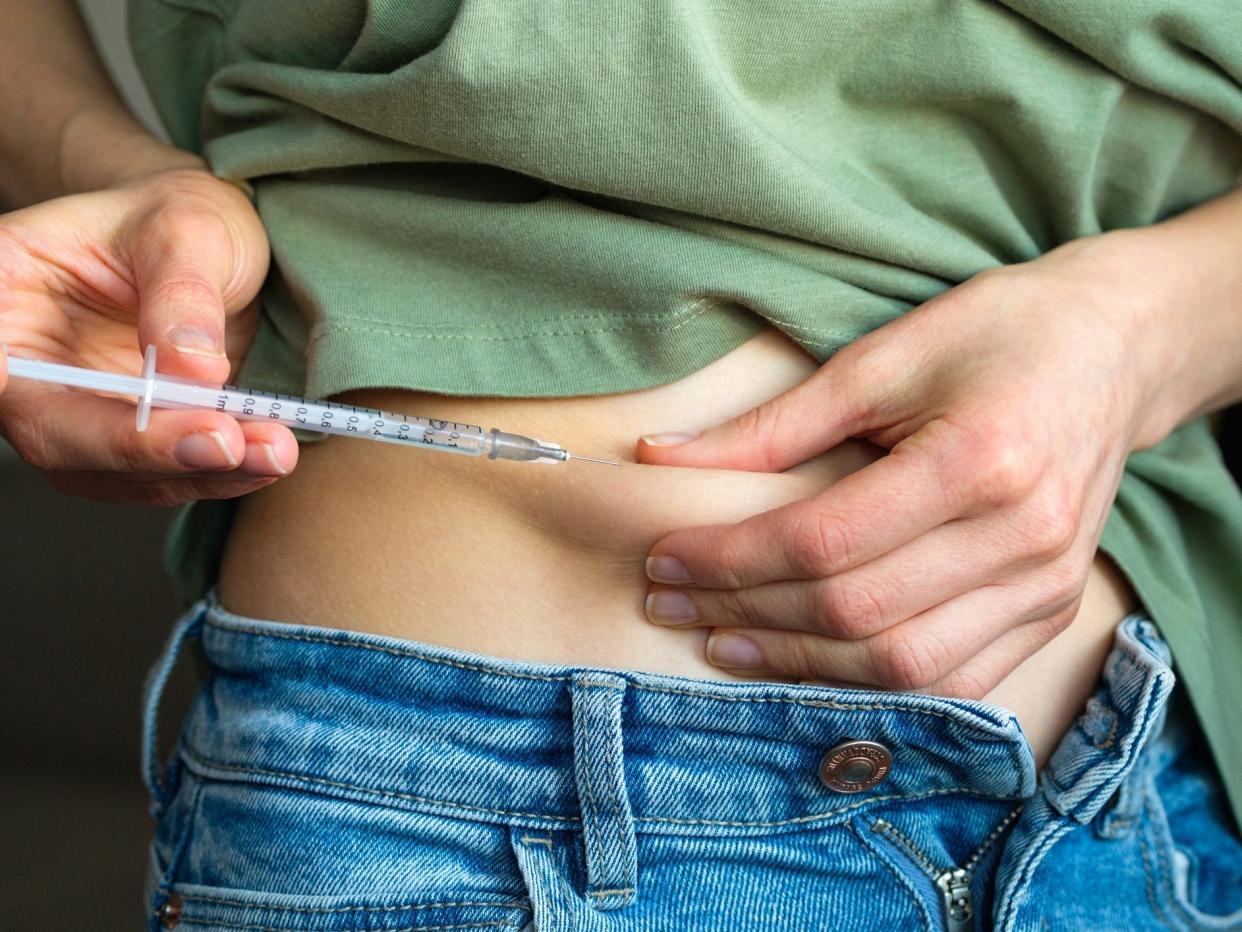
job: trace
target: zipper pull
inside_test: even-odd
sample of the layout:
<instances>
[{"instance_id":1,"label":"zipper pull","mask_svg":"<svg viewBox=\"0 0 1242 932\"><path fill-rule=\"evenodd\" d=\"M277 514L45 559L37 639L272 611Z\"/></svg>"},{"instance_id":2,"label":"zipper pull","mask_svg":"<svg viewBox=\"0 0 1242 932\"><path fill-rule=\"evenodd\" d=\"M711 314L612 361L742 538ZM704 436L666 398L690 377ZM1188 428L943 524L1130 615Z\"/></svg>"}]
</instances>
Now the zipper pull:
<instances>
[{"instance_id":1,"label":"zipper pull","mask_svg":"<svg viewBox=\"0 0 1242 932\"><path fill-rule=\"evenodd\" d=\"M973 905L970 891L971 871L960 868L949 868L935 876L934 881L941 893L947 932L972 932L974 927L973 916Z\"/></svg>"}]
</instances>

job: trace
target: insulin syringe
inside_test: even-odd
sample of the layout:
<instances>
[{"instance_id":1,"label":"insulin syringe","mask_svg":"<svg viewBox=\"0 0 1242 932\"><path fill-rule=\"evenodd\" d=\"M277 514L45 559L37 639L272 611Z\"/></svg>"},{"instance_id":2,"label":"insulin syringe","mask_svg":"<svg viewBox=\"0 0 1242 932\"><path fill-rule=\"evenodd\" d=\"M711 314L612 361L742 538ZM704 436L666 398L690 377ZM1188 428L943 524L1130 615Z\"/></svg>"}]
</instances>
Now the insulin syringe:
<instances>
[{"instance_id":1,"label":"insulin syringe","mask_svg":"<svg viewBox=\"0 0 1242 932\"><path fill-rule=\"evenodd\" d=\"M212 386L156 372L156 347L148 345L141 377L10 356L6 345L2 344L10 376L137 396L137 431L146 430L151 408L204 409L225 413L239 420L274 421L294 429L366 439L479 457L557 464L572 459L611 465L619 463L571 454L557 444L520 435L456 422L248 389L231 385Z\"/></svg>"}]
</instances>

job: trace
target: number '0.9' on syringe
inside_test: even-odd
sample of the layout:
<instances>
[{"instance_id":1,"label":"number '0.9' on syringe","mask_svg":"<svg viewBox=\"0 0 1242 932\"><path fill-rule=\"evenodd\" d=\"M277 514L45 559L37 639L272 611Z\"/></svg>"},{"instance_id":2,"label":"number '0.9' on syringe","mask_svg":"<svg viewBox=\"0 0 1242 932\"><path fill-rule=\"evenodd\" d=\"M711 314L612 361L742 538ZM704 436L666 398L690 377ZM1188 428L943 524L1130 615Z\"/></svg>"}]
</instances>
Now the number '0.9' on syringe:
<instances>
[{"instance_id":1,"label":"number '0.9' on syringe","mask_svg":"<svg viewBox=\"0 0 1242 932\"><path fill-rule=\"evenodd\" d=\"M561 463L572 459L609 465L620 463L571 454L558 444L498 430L445 420L259 391L228 385L212 386L156 372L156 346L147 346L141 377L12 356L6 344L1 343L10 376L135 396L138 400L137 431L147 428L151 408L215 410L241 420L271 421L298 429L480 457L542 463Z\"/></svg>"}]
</instances>

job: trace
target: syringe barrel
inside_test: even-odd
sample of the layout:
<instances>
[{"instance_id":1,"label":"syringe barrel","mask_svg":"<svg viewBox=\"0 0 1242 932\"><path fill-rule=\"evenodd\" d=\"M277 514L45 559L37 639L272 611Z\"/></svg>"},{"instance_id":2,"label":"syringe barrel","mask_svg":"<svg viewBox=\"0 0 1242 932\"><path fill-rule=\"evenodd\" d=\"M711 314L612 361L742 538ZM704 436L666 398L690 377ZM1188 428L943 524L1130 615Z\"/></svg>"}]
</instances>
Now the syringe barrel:
<instances>
[{"instance_id":1,"label":"syringe barrel","mask_svg":"<svg viewBox=\"0 0 1242 932\"><path fill-rule=\"evenodd\" d=\"M140 377L13 357L2 343L10 375L80 387L137 396L137 430L144 431L148 425L151 408L214 410L240 420L276 422L297 429L438 450L457 454L528 462L563 463L571 456L556 443L459 422L303 398L226 385L207 385L157 371L155 345L147 345Z\"/></svg>"},{"instance_id":2,"label":"syringe barrel","mask_svg":"<svg viewBox=\"0 0 1242 932\"><path fill-rule=\"evenodd\" d=\"M189 408L208 409L221 407L218 403L223 387L214 387L193 382L189 380L167 375L157 375L151 402L153 406L163 408Z\"/></svg>"}]
</instances>

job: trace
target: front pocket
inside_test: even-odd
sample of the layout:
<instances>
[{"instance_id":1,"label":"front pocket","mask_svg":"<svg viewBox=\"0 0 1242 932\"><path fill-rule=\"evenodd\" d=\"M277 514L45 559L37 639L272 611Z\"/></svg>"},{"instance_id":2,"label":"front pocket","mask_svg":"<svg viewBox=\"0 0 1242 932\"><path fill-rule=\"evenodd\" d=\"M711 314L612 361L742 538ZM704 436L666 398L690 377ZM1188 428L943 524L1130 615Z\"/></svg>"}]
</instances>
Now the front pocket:
<instances>
[{"instance_id":1,"label":"front pocket","mask_svg":"<svg viewBox=\"0 0 1242 932\"><path fill-rule=\"evenodd\" d=\"M154 928L184 928L190 931L244 929L303 932L520 928L530 920L529 898L509 842L508 826L396 809L259 783L218 781L186 773L186 783L194 788L195 802L152 906Z\"/></svg>"}]
</instances>

